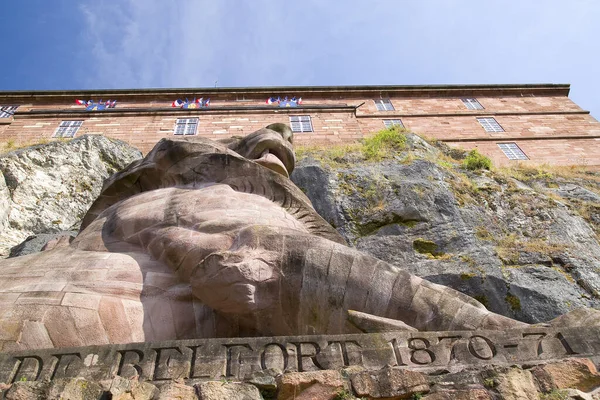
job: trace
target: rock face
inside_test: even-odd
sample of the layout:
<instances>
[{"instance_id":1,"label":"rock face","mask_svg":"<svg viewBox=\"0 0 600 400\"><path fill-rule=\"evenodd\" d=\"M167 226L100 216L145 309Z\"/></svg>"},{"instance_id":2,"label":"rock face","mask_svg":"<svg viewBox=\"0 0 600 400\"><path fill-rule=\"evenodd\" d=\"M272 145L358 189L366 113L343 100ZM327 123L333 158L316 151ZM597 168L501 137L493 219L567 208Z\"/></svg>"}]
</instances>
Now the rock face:
<instances>
[{"instance_id":1,"label":"rock face","mask_svg":"<svg viewBox=\"0 0 600 400\"><path fill-rule=\"evenodd\" d=\"M53 142L10 152L0 156L0 255L7 255L10 248L18 244L31 235L77 229L83 215L100 192L104 179L140 157L142 153L125 143L99 135L86 135L67 142Z\"/></svg>"},{"instance_id":2,"label":"rock face","mask_svg":"<svg viewBox=\"0 0 600 400\"><path fill-rule=\"evenodd\" d=\"M490 400L494 399L535 400L598 399L600 378L591 361L586 359L579 359L522 367L517 366L507 367L492 366L482 370L478 368L465 369L454 373L446 372L425 373L404 370L397 367L386 367L374 373L351 368L316 372L295 372L279 375L274 391L266 393L251 382L234 382L224 379L220 381L205 381L196 384L170 381L150 383L116 377L111 380L98 382L77 378L61 378L52 382L42 381L20 381L9 384L0 384L0 396L8 400L41 400L50 399L101 400L105 399L134 400L188 399L193 400L340 400L376 399L387 400L413 399L434 400Z\"/></svg>"},{"instance_id":3,"label":"rock face","mask_svg":"<svg viewBox=\"0 0 600 400\"><path fill-rule=\"evenodd\" d=\"M460 158L460 151L432 145L415 135L407 134L406 150L390 153L388 157L378 162L365 161L361 155L354 152L343 154L325 151L310 153L301 158L291 178L310 198L316 210L342 234L356 248L433 282L449 286L478 299L492 311L526 322L546 321L580 306L599 306L600 280L597 273L600 266L600 246L597 239L600 228L600 175L566 168L549 172L525 167L515 170L471 172L448 155Z\"/></svg>"}]
</instances>

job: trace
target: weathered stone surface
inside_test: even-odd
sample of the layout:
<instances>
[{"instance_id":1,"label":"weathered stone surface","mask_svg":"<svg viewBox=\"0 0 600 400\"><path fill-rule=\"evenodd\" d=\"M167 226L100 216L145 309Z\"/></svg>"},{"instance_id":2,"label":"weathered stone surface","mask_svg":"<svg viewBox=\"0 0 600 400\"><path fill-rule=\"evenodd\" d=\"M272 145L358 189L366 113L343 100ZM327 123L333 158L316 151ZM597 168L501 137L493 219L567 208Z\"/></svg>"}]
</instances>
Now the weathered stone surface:
<instances>
[{"instance_id":1,"label":"weathered stone surface","mask_svg":"<svg viewBox=\"0 0 600 400\"><path fill-rule=\"evenodd\" d=\"M599 307L600 279L595 271L600 262L600 247L596 233L600 231L600 208L597 201L600 191L600 180L597 173L581 174L573 178L551 177L540 182L534 171L518 180L501 171L473 173L452 165L440 150L413 135L407 134L408 149L379 162L367 162L351 153L332 162L325 150L317 156L302 159L291 177L305 192L318 212L358 249L428 280L451 287L478 299L494 312L530 323L546 321L579 307ZM551 183L562 188L557 191L548 187ZM554 200L559 196L567 196L560 201Z\"/></svg>"},{"instance_id":2,"label":"weathered stone surface","mask_svg":"<svg viewBox=\"0 0 600 400\"><path fill-rule=\"evenodd\" d=\"M400 321L376 316L351 310L348 310L348 320L361 331L366 333L375 332L389 332L406 330L407 331L416 331L416 329Z\"/></svg>"},{"instance_id":3,"label":"weathered stone surface","mask_svg":"<svg viewBox=\"0 0 600 400\"><path fill-rule=\"evenodd\" d=\"M278 384L279 388L277 400L303 400L316 399L331 400L335 398L339 393L345 389L345 383L341 375L338 371L321 371L317 372L291 373L278 377Z\"/></svg>"},{"instance_id":4,"label":"weathered stone surface","mask_svg":"<svg viewBox=\"0 0 600 400\"><path fill-rule=\"evenodd\" d=\"M39 252L46 249L49 250L57 246L67 246L73 238L77 235L77 231L66 231L68 232L49 233L45 233L29 236L21 243L11 248L8 257L16 257Z\"/></svg>"},{"instance_id":5,"label":"weathered stone surface","mask_svg":"<svg viewBox=\"0 0 600 400\"><path fill-rule=\"evenodd\" d=\"M5 398L8 400L44 400L48 398L49 384L46 382L29 382L22 381L13 383L9 389L5 393Z\"/></svg>"},{"instance_id":6,"label":"weathered stone surface","mask_svg":"<svg viewBox=\"0 0 600 400\"><path fill-rule=\"evenodd\" d=\"M558 393L568 399L579 400L598 400L598 394L594 395L587 393L585 393L577 389L563 389L558 391ZM552 396L552 391L550 394L546 394L545 396L548 397ZM553 397L557 397L555 393Z\"/></svg>"},{"instance_id":7,"label":"weathered stone surface","mask_svg":"<svg viewBox=\"0 0 600 400\"><path fill-rule=\"evenodd\" d=\"M498 383L495 389L499 392L503 399L510 400L539 400L540 397L534 382L533 377L530 371L519 368L510 368L509 370L498 375L497 380Z\"/></svg>"},{"instance_id":8,"label":"weathered stone surface","mask_svg":"<svg viewBox=\"0 0 600 400\"><path fill-rule=\"evenodd\" d=\"M154 398L157 400L170 400L174 399L187 400L198 400L194 387L188 386L182 383L174 382L168 382L160 387L160 393Z\"/></svg>"},{"instance_id":9,"label":"weathered stone surface","mask_svg":"<svg viewBox=\"0 0 600 400\"><path fill-rule=\"evenodd\" d=\"M422 394L430 391L429 386L426 376L418 372L389 367L377 371L372 372L366 371L351 376L352 387L358 396L367 396L370 398L384 398L399 397L406 398L414 394Z\"/></svg>"},{"instance_id":10,"label":"weathered stone surface","mask_svg":"<svg viewBox=\"0 0 600 400\"><path fill-rule=\"evenodd\" d=\"M48 392L48 399L73 400L93 400L97 399L99 400L103 397L104 393L102 386L98 383L79 378L61 378L53 381Z\"/></svg>"},{"instance_id":11,"label":"weathered stone surface","mask_svg":"<svg viewBox=\"0 0 600 400\"><path fill-rule=\"evenodd\" d=\"M547 391L554 389L564 389L571 388L580 390L584 392L589 392L594 390L600 386L600 376L597 371L595 365L588 359L573 359L555 363L550 363L537 368L544 372L543 377L548 379L541 379L546 383L543 388ZM538 374L534 373L537 379Z\"/></svg>"},{"instance_id":12,"label":"weathered stone surface","mask_svg":"<svg viewBox=\"0 0 600 400\"><path fill-rule=\"evenodd\" d=\"M93 381L111 380L114 375L157 383L182 379L191 382L213 379L250 379L261 371L308 372L345 369L352 374L355 370L378 371L387 366L420 371L458 371L478 366L527 364L531 365L574 357L598 358L600 354L600 327L552 328L534 327L520 330L496 331L404 332L389 332L373 334L250 338L207 339L83 347L83 348L32 350L13 353L0 353L0 381L8 384L20 381L40 381L63 378L80 377Z\"/></svg>"},{"instance_id":13,"label":"weathered stone surface","mask_svg":"<svg viewBox=\"0 0 600 400\"><path fill-rule=\"evenodd\" d=\"M10 248L21 242L28 236L43 233L49 233L72 229L77 229L82 217L99 193L104 179L113 173L123 168L134 160L141 157L141 153L124 142L98 135L86 135L67 142L53 142L10 152L0 156L0 255L7 255Z\"/></svg>"},{"instance_id":14,"label":"weathered stone surface","mask_svg":"<svg viewBox=\"0 0 600 400\"><path fill-rule=\"evenodd\" d=\"M250 384L231 382L217 382L213 381L196 385L196 389L200 400L220 400L224 399L237 400L261 400L263 399L257 387Z\"/></svg>"},{"instance_id":15,"label":"weathered stone surface","mask_svg":"<svg viewBox=\"0 0 600 400\"><path fill-rule=\"evenodd\" d=\"M253 372L253 373L245 377L245 381L257 387L264 396L270 397L274 397L277 390L277 383L276 378L281 375L282 375L283 371L279 369L275 368L269 368L267 369Z\"/></svg>"},{"instance_id":16,"label":"weathered stone surface","mask_svg":"<svg viewBox=\"0 0 600 400\"><path fill-rule=\"evenodd\" d=\"M424 400L492 400L492 398L488 392L484 389L468 389L466 390L450 390L442 392L433 393L426 395L421 398Z\"/></svg>"},{"instance_id":17,"label":"weathered stone surface","mask_svg":"<svg viewBox=\"0 0 600 400\"><path fill-rule=\"evenodd\" d=\"M128 379L118 376L116 376L112 381L109 390L110 395L112 396L112 400L153 400L159 393L158 388L153 384L146 382L140 382L136 379Z\"/></svg>"}]
</instances>

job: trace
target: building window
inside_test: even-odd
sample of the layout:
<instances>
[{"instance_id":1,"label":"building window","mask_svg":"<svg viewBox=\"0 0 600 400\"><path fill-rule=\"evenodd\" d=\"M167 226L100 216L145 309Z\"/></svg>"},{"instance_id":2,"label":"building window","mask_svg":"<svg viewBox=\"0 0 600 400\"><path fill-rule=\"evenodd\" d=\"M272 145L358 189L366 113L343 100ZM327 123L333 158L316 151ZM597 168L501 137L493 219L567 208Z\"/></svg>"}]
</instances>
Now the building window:
<instances>
[{"instance_id":1,"label":"building window","mask_svg":"<svg viewBox=\"0 0 600 400\"><path fill-rule=\"evenodd\" d=\"M8 118L12 117L18 106L0 106L0 118Z\"/></svg>"},{"instance_id":2,"label":"building window","mask_svg":"<svg viewBox=\"0 0 600 400\"><path fill-rule=\"evenodd\" d=\"M477 118L478 121L485 130L487 132L504 132L504 130L497 121L493 118Z\"/></svg>"},{"instance_id":3,"label":"building window","mask_svg":"<svg viewBox=\"0 0 600 400\"><path fill-rule=\"evenodd\" d=\"M185 118L183 119L177 119L175 128L174 133L176 135L196 135L197 131L198 122L198 118Z\"/></svg>"},{"instance_id":4,"label":"building window","mask_svg":"<svg viewBox=\"0 0 600 400\"><path fill-rule=\"evenodd\" d=\"M507 157L511 160L527 160L529 159L525 154L518 146L515 142L511 143L499 143L498 145Z\"/></svg>"},{"instance_id":5,"label":"building window","mask_svg":"<svg viewBox=\"0 0 600 400\"><path fill-rule=\"evenodd\" d=\"M404 128L404 126L401 120L399 119L384 119L383 121L386 128L391 128L395 126L397 126L401 128Z\"/></svg>"},{"instance_id":6,"label":"building window","mask_svg":"<svg viewBox=\"0 0 600 400\"><path fill-rule=\"evenodd\" d=\"M473 98L463 98L462 101L466 107L467 109L476 110L484 109L484 107L479 103L477 99Z\"/></svg>"},{"instance_id":7,"label":"building window","mask_svg":"<svg viewBox=\"0 0 600 400\"><path fill-rule=\"evenodd\" d=\"M62 121L59 126L52 137L56 138L70 138L74 137L78 130L82 126L83 121L79 120L77 121Z\"/></svg>"},{"instance_id":8,"label":"building window","mask_svg":"<svg viewBox=\"0 0 600 400\"><path fill-rule=\"evenodd\" d=\"M391 100L387 99L377 99L379 100L374 100L376 107L378 111L394 111L394 108L391 102Z\"/></svg>"},{"instance_id":9,"label":"building window","mask_svg":"<svg viewBox=\"0 0 600 400\"><path fill-rule=\"evenodd\" d=\"M290 116L290 124L293 132L313 132L313 129L310 116Z\"/></svg>"}]
</instances>

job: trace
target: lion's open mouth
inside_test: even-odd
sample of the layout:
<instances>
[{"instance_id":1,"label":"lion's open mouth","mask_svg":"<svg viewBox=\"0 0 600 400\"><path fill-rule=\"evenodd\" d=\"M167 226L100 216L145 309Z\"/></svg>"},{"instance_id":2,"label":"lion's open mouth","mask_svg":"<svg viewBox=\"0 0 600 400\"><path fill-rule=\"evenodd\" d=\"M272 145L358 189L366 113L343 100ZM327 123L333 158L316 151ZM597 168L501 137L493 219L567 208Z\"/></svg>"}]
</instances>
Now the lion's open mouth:
<instances>
[{"instance_id":1,"label":"lion's open mouth","mask_svg":"<svg viewBox=\"0 0 600 400\"><path fill-rule=\"evenodd\" d=\"M289 174L285 166L280 158L276 154L272 153L267 149L262 153L260 158L254 160L255 162L287 177L289 177Z\"/></svg>"},{"instance_id":2,"label":"lion's open mouth","mask_svg":"<svg viewBox=\"0 0 600 400\"><path fill-rule=\"evenodd\" d=\"M239 142L229 147L242 156L276 172L286 177L293 171L295 163L295 158L292 146L289 141L284 139L283 135L270 129L263 129L245 137Z\"/></svg>"}]
</instances>

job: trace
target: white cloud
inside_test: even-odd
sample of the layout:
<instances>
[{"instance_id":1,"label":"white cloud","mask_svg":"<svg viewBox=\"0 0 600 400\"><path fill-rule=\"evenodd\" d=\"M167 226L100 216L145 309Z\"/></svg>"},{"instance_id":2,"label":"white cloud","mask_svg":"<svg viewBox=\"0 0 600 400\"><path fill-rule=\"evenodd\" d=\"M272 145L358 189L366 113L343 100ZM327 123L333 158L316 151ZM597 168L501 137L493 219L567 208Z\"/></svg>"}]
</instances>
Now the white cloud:
<instances>
[{"instance_id":1,"label":"white cloud","mask_svg":"<svg viewBox=\"0 0 600 400\"><path fill-rule=\"evenodd\" d=\"M293 59L299 55L294 47L287 47L290 39L301 39L302 33L282 7L275 1L254 1L249 5L235 1L198 1L180 2L156 0L129 0L118 3L98 2L85 4L80 7L87 24L86 41L88 48L83 51L89 52L91 72L85 86L104 87L173 87L212 86L217 79L220 86L266 84L275 80L294 80L298 84L308 83L301 72L295 74Z\"/></svg>"},{"instance_id":2,"label":"white cloud","mask_svg":"<svg viewBox=\"0 0 600 400\"><path fill-rule=\"evenodd\" d=\"M220 86L470 83L532 83L539 82L572 83L575 99L584 107L600 112L600 104L595 95L600 89L594 66L599 63L595 40L600 36L600 27L597 23L600 5L592 1L547 0L543 3L519 1L434 0L420 1L379 0L372 2L361 0L305 0L301 2L274 0L197 0L191 1L145 0L97 1L79 7L88 25L85 34L88 80L81 86L130 88L151 87L211 87L217 79Z\"/></svg>"}]
</instances>

